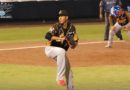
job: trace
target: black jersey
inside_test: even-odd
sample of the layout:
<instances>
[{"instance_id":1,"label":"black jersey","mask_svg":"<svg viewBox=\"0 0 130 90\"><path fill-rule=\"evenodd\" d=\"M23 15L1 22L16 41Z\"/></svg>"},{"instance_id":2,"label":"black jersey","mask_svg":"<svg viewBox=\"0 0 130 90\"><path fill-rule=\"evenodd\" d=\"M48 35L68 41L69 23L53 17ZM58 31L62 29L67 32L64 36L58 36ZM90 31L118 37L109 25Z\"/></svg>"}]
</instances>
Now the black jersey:
<instances>
[{"instance_id":1,"label":"black jersey","mask_svg":"<svg viewBox=\"0 0 130 90\"><path fill-rule=\"evenodd\" d=\"M67 27L68 28L64 29L62 24L58 23L54 24L50 29L48 33L49 34L46 34L45 38L49 40L50 41L52 36L62 37L66 37L67 34L73 34L73 36L76 32L74 25L69 22L67 23ZM50 44L52 46L60 47L66 50L67 51L69 47L69 45L67 41L68 40L65 40L62 42L58 40L52 40Z\"/></svg>"},{"instance_id":2,"label":"black jersey","mask_svg":"<svg viewBox=\"0 0 130 90\"><path fill-rule=\"evenodd\" d=\"M118 23L122 26L126 25L129 21L129 20L127 16L125 12L124 14L117 17L117 19Z\"/></svg>"}]
</instances>

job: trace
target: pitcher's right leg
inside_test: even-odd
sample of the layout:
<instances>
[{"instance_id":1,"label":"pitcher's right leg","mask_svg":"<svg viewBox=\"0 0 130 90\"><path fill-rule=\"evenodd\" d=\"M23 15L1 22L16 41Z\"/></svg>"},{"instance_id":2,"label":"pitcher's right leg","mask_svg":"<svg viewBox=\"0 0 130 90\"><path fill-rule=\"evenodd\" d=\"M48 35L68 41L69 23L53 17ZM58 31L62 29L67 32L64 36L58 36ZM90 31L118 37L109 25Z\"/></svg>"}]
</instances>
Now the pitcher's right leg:
<instances>
[{"instance_id":1,"label":"pitcher's right leg","mask_svg":"<svg viewBox=\"0 0 130 90\"><path fill-rule=\"evenodd\" d=\"M67 86L67 90L74 90L73 81L73 73L71 69L71 67L68 57L66 55L66 72L65 73Z\"/></svg>"}]
</instances>

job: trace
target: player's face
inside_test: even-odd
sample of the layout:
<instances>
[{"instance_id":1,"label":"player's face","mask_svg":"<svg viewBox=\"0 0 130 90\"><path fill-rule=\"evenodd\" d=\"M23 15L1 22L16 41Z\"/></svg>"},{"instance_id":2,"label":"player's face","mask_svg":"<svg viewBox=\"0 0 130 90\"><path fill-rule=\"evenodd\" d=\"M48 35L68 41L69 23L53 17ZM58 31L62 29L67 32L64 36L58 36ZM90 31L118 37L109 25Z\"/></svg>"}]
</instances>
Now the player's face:
<instances>
[{"instance_id":1,"label":"player's face","mask_svg":"<svg viewBox=\"0 0 130 90\"><path fill-rule=\"evenodd\" d=\"M68 18L68 16L59 16L59 23L63 24L67 22Z\"/></svg>"},{"instance_id":2,"label":"player's face","mask_svg":"<svg viewBox=\"0 0 130 90\"><path fill-rule=\"evenodd\" d=\"M119 16L124 14L124 12L121 8L118 12L118 14Z\"/></svg>"}]
</instances>

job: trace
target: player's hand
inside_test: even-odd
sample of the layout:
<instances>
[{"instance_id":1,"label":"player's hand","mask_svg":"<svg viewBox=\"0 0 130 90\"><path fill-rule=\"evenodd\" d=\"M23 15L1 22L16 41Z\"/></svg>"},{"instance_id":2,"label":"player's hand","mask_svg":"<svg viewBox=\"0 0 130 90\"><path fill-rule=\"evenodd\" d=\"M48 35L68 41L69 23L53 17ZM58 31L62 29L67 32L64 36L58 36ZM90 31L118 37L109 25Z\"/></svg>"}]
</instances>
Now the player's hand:
<instances>
[{"instance_id":1,"label":"player's hand","mask_svg":"<svg viewBox=\"0 0 130 90\"><path fill-rule=\"evenodd\" d=\"M65 37L60 37L59 39L62 41L66 40L65 39Z\"/></svg>"},{"instance_id":2,"label":"player's hand","mask_svg":"<svg viewBox=\"0 0 130 90\"><path fill-rule=\"evenodd\" d=\"M60 37L54 36L50 39L52 40L56 40L57 42L61 42L65 40L65 37Z\"/></svg>"},{"instance_id":3,"label":"player's hand","mask_svg":"<svg viewBox=\"0 0 130 90\"><path fill-rule=\"evenodd\" d=\"M99 16L100 20L104 19L103 18L103 15L101 13Z\"/></svg>"}]
</instances>

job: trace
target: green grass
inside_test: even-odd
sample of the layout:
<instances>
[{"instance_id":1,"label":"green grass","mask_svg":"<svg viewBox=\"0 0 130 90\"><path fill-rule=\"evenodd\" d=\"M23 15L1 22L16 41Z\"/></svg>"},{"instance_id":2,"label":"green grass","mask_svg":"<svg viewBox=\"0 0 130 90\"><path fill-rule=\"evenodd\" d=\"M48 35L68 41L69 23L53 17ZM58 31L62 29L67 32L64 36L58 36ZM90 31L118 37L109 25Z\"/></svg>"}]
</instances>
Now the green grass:
<instances>
[{"instance_id":1,"label":"green grass","mask_svg":"<svg viewBox=\"0 0 130 90\"><path fill-rule=\"evenodd\" d=\"M24 25L26 26L22 25L13 26L9 25L8 27L6 26L2 26L0 29L0 43L10 43L8 42L12 43L17 42L15 43L24 42L30 42L41 41L45 41L44 37L46 32L47 32L52 25L53 24L49 24L49 25ZM103 23L99 24L101 23L94 24L96 23L89 24L85 23L87 24L75 24L79 38L82 41L89 40L87 41L95 40L93 41L99 40L103 40L104 30L104 25ZM128 35L127 37L126 32L123 32L123 37L126 39L128 39Z\"/></svg>"},{"instance_id":2,"label":"green grass","mask_svg":"<svg viewBox=\"0 0 130 90\"><path fill-rule=\"evenodd\" d=\"M37 25L39 26L34 26L30 25L29 27L29 25L27 26L23 27L25 26L17 26L13 27L11 26L7 28L2 27L1 29L0 27L0 40L1 44L3 41L4 43L13 42L19 43L20 42L26 42L39 41L43 41L44 39L44 37L45 31L46 33L49 28L49 26L47 26L43 25L45 26L40 25L42 26Z\"/></svg>"},{"instance_id":3,"label":"green grass","mask_svg":"<svg viewBox=\"0 0 130 90\"><path fill-rule=\"evenodd\" d=\"M104 30L103 32L104 26L103 24L96 24L98 25L94 24L87 24L89 25L85 24L81 25L80 23L80 25L76 25L78 35L79 35L80 40L89 40L87 41L92 40L103 40L103 36Z\"/></svg>"},{"instance_id":4,"label":"green grass","mask_svg":"<svg viewBox=\"0 0 130 90\"><path fill-rule=\"evenodd\" d=\"M1 64L0 67L0 78L1 76L0 83L0 90L66 90L64 86L64 88L58 86L56 83L55 76L56 78L56 67L49 67L35 66L17 65L11 65ZM95 67L73 67L74 78L74 82L75 90L130 90L130 66L97 66Z\"/></svg>"},{"instance_id":5,"label":"green grass","mask_svg":"<svg viewBox=\"0 0 130 90\"><path fill-rule=\"evenodd\" d=\"M80 90L80 88L84 88L81 90L130 90L130 76L129 78L130 72L129 74L130 70L130 67L128 66L99 66L97 67L91 67L79 68L75 69L75 79L76 77L75 81L77 86L77 90Z\"/></svg>"}]
</instances>

